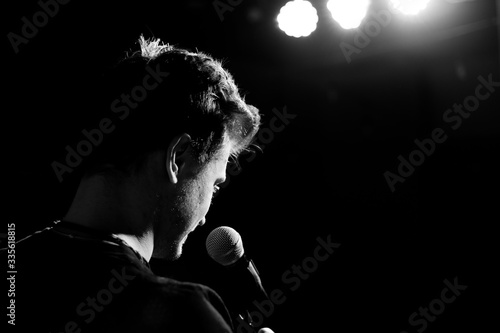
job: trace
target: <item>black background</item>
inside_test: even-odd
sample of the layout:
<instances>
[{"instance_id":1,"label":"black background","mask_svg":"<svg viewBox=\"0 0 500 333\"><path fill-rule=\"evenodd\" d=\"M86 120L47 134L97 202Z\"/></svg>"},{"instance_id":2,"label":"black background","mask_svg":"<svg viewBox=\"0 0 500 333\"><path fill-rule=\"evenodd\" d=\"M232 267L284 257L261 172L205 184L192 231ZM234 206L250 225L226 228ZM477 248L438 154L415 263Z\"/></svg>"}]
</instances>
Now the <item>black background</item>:
<instances>
[{"instance_id":1,"label":"black background","mask_svg":"<svg viewBox=\"0 0 500 333\"><path fill-rule=\"evenodd\" d=\"M90 2L74 0L60 7L58 12L16 55L6 36L4 42L3 145L5 224L15 222L19 238L63 216L77 187L77 171L59 183L50 164L65 157L64 146L78 143L86 108L91 105L97 76L129 50L137 50L137 36L155 37L184 48L197 49L224 60L250 104L262 110L264 128L274 116L272 109L284 109L296 116L251 162L241 159L241 173L232 175L208 214L206 226L190 236L181 259L174 263L152 262L159 273L207 284L223 294L223 270L209 259L203 246L208 232L220 225L229 225L241 233L247 253L255 260L266 288L284 290L287 300L275 309L267 324L277 332L360 332L364 331L417 332L408 322L408 316L441 295L445 279L469 286L425 331L430 332L485 331L498 318L495 269L498 264L495 227L498 223L499 88L455 131L441 119L445 111L475 92L479 75L500 82L499 59L498 2L486 0L457 3L441 0L432 0L426 11L414 18L395 17L348 63L339 46L342 41L353 45L354 31L344 31L330 18L325 1L312 1L319 14L318 28L309 38L291 39L278 29L275 18L285 1L243 1L220 20L211 1L124 1ZM428 138L434 128L443 128L449 137L392 193L383 175L385 171L397 172L399 154L406 158L416 147L414 140ZM341 246L292 292L281 274L313 254L318 237L328 237ZM9 32L20 33L23 15L29 18L41 8L34 0L4 4L5 37ZM385 1L374 1L373 12L385 7Z\"/></svg>"}]
</instances>

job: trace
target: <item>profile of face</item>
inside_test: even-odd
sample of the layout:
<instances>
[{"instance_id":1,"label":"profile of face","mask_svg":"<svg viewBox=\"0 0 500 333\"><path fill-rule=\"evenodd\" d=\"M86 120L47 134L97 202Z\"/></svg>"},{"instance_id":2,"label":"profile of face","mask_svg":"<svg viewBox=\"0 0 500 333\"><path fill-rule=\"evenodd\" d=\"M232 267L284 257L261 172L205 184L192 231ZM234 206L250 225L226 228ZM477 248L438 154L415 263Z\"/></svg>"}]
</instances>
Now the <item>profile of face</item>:
<instances>
[{"instance_id":1,"label":"profile of face","mask_svg":"<svg viewBox=\"0 0 500 333\"><path fill-rule=\"evenodd\" d=\"M220 148L209 160L202 164L193 156L190 144L191 138L186 133L172 140L162 159L165 163L165 173L159 175L158 183L161 186L156 186L155 201L153 216L154 234L154 247L153 256L169 260L176 260L181 256L183 246L189 234L194 231L196 227L204 224L214 193L218 190L218 185L225 181L227 164L230 156L231 148L230 140L225 140Z\"/></svg>"}]
</instances>

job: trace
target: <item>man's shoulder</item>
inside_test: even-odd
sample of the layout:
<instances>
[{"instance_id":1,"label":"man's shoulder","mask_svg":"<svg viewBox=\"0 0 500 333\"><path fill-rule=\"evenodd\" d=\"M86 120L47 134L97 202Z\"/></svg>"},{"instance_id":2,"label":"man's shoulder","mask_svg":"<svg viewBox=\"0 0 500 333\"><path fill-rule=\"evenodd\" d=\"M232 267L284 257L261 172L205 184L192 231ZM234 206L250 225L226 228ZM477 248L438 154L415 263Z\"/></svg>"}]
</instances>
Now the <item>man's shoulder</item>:
<instances>
[{"instance_id":1,"label":"man's shoulder","mask_svg":"<svg viewBox=\"0 0 500 333\"><path fill-rule=\"evenodd\" d=\"M168 300L174 299L180 301L180 304L184 304L187 306L191 306L195 303L206 303L226 311L224 302L216 291L210 287L206 285L198 283L181 281L166 277L153 275L148 278L151 292L158 297Z\"/></svg>"},{"instance_id":2,"label":"man's shoulder","mask_svg":"<svg viewBox=\"0 0 500 333\"><path fill-rule=\"evenodd\" d=\"M84 241L74 238L65 237L53 232L43 232L17 244L20 269L24 272L16 282L22 292L18 299L20 304L24 304L25 313L30 313L38 319L32 320L38 325L47 318L53 319L42 327L59 329L69 320L73 320L82 328L82 332L162 332L166 331L185 332L231 332L231 320L223 301L213 289L203 284L182 281L156 275L127 248L103 242Z\"/></svg>"},{"instance_id":3,"label":"man's shoulder","mask_svg":"<svg viewBox=\"0 0 500 333\"><path fill-rule=\"evenodd\" d=\"M139 278L136 282L136 288L131 288L131 297L136 300L135 304L141 304L140 311L145 318L151 318L144 321L149 321L155 318L163 318L165 322L174 323L179 323L193 329L197 329L201 332L206 330L201 328L205 327L207 332L212 332L208 328L218 328L223 332L231 332L232 321L225 305L218 293L208 286L199 283L179 281L175 279L148 274ZM136 289L137 293L135 298L133 289Z\"/></svg>"},{"instance_id":4,"label":"man's shoulder","mask_svg":"<svg viewBox=\"0 0 500 333\"><path fill-rule=\"evenodd\" d=\"M166 293L173 294L177 294L181 296L207 296L218 295L213 289L206 285L198 283L182 281L167 277L159 276L153 274L152 280L151 281L156 288L160 291Z\"/></svg>"}]
</instances>

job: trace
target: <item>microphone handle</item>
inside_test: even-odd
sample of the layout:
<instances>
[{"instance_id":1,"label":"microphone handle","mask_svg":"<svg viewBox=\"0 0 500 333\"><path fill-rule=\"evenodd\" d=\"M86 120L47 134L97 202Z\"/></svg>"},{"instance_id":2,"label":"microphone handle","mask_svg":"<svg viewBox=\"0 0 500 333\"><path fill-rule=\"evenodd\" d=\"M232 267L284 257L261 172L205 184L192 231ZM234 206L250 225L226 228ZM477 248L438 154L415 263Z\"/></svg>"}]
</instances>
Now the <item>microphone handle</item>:
<instances>
[{"instance_id":1,"label":"microphone handle","mask_svg":"<svg viewBox=\"0 0 500 333\"><path fill-rule=\"evenodd\" d=\"M254 277L255 283L258 289L258 293L261 299L262 298L269 299L269 297L267 293L263 287L262 284L259 274L259 273L253 261L254 260L248 259L244 256L248 261L248 265L247 268L250 273Z\"/></svg>"},{"instance_id":2,"label":"microphone handle","mask_svg":"<svg viewBox=\"0 0 500 333\"><path fill-rule=\"evenodd\" d=\"M231 274L235 281L239 281L238 293L229 297L229 303L234 313L247 322L252 327L252 320L249 313L252 307L254 307L253 302L257 302L260 303L265 300L269 300L268 294L263 287L257 268L253 261L244 254L237 262L225 267L232 271ZM241 288L242 284L246 288Z\"/></svg>"}]
</instances>

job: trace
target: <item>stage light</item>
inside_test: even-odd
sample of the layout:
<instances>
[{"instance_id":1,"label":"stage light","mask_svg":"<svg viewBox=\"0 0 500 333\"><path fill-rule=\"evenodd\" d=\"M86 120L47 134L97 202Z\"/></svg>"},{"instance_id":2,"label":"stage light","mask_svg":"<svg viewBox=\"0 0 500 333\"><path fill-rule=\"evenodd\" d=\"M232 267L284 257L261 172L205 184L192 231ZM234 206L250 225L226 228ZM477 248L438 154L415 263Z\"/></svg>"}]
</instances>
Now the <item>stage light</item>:
<instances>
[{"instance_id":1,"label":"stage light","mask_svg":"<svg viewBox=\"0 0 500 333\"><path fill-rule=\"evenodd\" d=\"M344 29L353 29L359 27L366 15L370 4L370 0L328 0L327 6L334 20Z\"/></svg>"},{"instance_id":2,"label":"stage light","mask_svg":"<svg viewBox=\"0 0 500 333\"><path fill-rule=\"evenodd\" d=\"M420 12L426 8L430 0L390 0L390 4L393 8L394 9L404 14L409 15L416 15Z\"/></svg>"},{"instance_id":3,"label":"stage light","mask_svg":"<svg viewBox=\"0 0 500 333\"><path fill-rule=\"evenodd\" d=\"M278 25L280 29L290 36L296 37L296 38L309 36L316 28L318 17L316 10L309 1L297 0L299 1L289 1L282 7L277 17Z\"/></svg>"}]
</instances>

